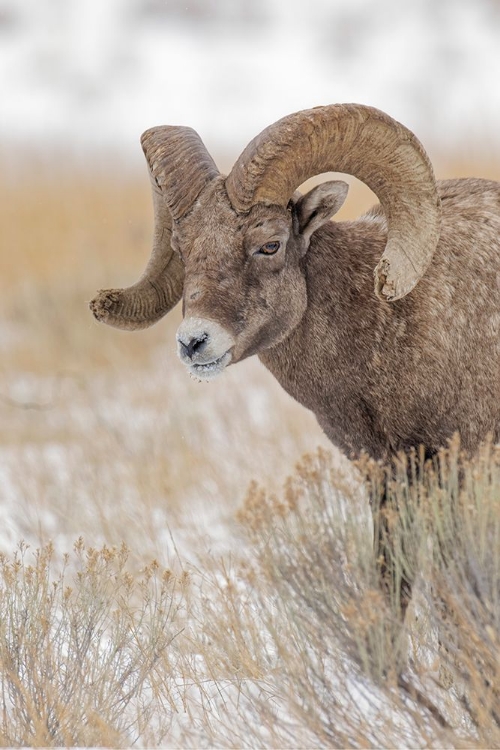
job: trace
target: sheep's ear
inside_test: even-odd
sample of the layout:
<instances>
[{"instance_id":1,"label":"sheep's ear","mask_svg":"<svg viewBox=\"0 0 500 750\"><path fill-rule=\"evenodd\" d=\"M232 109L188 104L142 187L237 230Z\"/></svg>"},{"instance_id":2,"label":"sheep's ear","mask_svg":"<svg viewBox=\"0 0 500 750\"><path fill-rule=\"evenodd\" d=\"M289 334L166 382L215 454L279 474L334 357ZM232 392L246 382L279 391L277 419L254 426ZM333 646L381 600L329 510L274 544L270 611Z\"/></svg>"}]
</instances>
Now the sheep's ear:
<instances>
[{"instance_id":1,"label":"sheep's ear","mask_svg":"<svg viewBox=\"0 0 500 750\"><path fill-rule=\"evenodd\" d=\"M320 184L303 196L298 199L295 206L299 223L300 232L307 242L315 231L337 213L345 201L348 191L348 184L343 181L329 181Z\"/></svg>"}]
</instances>

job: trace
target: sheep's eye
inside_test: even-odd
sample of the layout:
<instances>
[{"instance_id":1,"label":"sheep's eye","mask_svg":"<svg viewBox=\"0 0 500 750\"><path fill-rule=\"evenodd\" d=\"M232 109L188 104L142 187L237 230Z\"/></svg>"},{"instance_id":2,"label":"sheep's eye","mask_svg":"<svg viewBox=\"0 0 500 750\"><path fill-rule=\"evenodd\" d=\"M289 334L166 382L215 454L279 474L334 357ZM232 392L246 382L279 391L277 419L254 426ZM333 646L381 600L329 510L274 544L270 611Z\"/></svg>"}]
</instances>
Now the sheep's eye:
<instances>
[{"instance_id":1,"label":"sheep's eye","mask_svg":"<svg viewBox=\"0 0 500 750\"><path fill-rule=\"evenodd\" d=\"M273 255L279 250L281 243L278 241L272 241L263 245L259 250L259 254L269 255Z\"/></svg>"}]
</instances>

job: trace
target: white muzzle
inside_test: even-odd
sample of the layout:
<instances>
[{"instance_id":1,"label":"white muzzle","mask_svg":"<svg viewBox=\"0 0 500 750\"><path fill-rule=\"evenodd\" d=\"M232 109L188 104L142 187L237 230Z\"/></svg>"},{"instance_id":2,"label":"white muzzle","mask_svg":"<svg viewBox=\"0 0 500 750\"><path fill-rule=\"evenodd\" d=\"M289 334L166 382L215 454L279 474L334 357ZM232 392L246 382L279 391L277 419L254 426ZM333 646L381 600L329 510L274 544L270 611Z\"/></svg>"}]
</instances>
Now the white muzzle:
<instances>
[{"instance_id":1,"label":"white muzzle","mask_svg":"<svg viewBox=\"0 0 500 750\"><path fill-rule=\"evenodd\" d=\"M231 361L235 340L227 330L217 323L208 319L188 317L184 319L179 328L176 336L178 348L178 356L193 376L200 380L211 380L221 373Z\"/></svg>"}]
</instances>

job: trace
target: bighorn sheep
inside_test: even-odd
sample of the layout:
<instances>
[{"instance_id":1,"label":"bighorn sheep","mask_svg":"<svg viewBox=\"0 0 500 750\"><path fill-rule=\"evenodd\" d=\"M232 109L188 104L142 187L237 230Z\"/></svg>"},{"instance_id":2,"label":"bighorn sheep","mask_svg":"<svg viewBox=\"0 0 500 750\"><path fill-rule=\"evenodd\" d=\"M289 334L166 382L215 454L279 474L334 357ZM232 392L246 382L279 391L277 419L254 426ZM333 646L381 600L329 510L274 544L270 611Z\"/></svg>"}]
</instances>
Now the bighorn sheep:
<instances>
[{"instance_id":1,"label":"bighorn sheep","mask_svg":"<svg viewBox=\"0 0 500 750\"><path fill-rule=\"evenodd\" d=\"M129 289L101 291L90 304L96 319L126 330L153 325L183 297L184 318L177 335L179 358L200 379L214 378L228 366L256 353L289 394L313 412L329 438L352 458L364 451L379 460L422 443L430 455L458 430L465 449L473 450L488 433L500 439L500 183L476 179L436 181L428 157L416 137L402 125L372 107L350 104L321 107L292 114L265 129L245 149L227 178L221 175L196 132L186 127L156 127L141 136L150 172L155 212L154 245L149 263L140 281ZM330 222L346 198L347 185L340 181L325 182L302 197L295 189L310 176L330 171L350 173L369 185L382 204L355 221Z\"/></svg>"},{"instance_id":2,"label":"bighorn sheep","mask_svg":"<svg viewBox=\"0 0 500 750\"><path fill-rule=\"evenodd\" d=\"M476 179L437 181L422 145L411 132L385 114L367 106L347 104L321 107L292 114L267 128L246 147L227 178L221 175L197 134L188 127L158 127L143 133L142 144L150 171L155 212L154 242L151 258L142 279L126 290L102 290L90 304L96 319L124 329L138 329L154 324L183 297L184 319L177 334L179 356L190 372L202 379L214 378L228 366L256 353L289 394L312 411L329 438L353 459L363 452L382 460L422 444L429 457L458 430L464 449L472 451L488 433L500 440L500 183ZM332 171L352 174L370 186L382 203L356 221L330 222L346 198L347 185L340 181L324 182L302 197L295 189L311 176ZM398 596L403 616L411 594L411 574L401 579L392 571L389 527L386 514L379 515L375 542L383 589Z\"/></svg>"}]
</instances>

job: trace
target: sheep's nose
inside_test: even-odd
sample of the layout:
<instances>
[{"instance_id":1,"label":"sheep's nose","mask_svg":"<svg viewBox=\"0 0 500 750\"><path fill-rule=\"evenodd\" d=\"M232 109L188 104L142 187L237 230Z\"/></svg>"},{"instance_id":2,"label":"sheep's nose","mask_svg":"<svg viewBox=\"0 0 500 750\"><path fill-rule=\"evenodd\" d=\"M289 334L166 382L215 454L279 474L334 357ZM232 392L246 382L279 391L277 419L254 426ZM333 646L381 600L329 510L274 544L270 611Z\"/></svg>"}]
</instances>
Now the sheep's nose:
<instances>
[{"instance_id":1,"label":"sheep's nose","mask_svg":"<svg viewBox=\"0 0 500 750\"><path fill-rule=\"evenodd\" d=\"M182 354L191 359L195 353L200 353L204 347L209 337L207 333L203 333L203 334L195 336L186 341L185 341L180 338L178 338L179 343L181 348Z\"/></svg>"}]
</instances>

